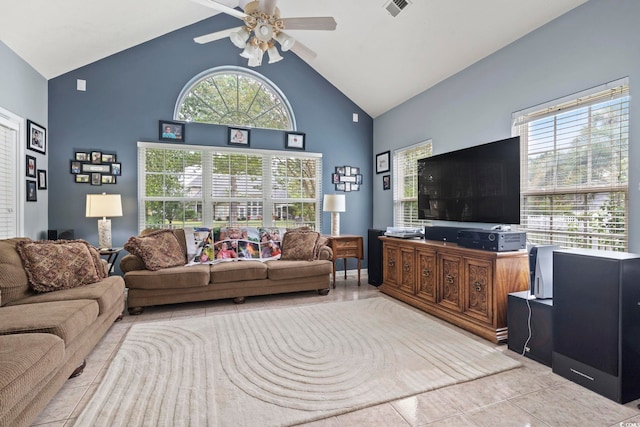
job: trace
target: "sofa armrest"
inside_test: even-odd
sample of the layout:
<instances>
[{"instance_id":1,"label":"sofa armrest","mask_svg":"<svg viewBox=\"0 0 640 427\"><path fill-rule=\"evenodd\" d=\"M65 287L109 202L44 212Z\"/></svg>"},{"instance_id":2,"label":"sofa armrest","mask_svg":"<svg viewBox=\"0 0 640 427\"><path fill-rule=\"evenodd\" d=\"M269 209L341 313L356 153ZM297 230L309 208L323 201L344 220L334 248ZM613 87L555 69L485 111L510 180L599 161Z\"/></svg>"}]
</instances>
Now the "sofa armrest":
<instances>
[{"instance_id":1,"label":"sofa armrest","mask_svg":"<svg viewBox=\"0 0 640 427\"><path fill-rule=\"evenodd\" d=\"M126 274L127 272L132 271L147 270L141 258L132 254L128 254L122 258L119 265L122 272Z\"/></svg>"},{"instance_id":2,"label":"sofa armrest","mask_svg":"<svg viewBox=\"0 0 640 427\"><path fill-rule=\"evenodd\" d=\"M332 249L328 246L323 246L319 248L317 259L322 260L327 260L332 261L333 259L333 254Z\"/></svg>"}]
</instances>

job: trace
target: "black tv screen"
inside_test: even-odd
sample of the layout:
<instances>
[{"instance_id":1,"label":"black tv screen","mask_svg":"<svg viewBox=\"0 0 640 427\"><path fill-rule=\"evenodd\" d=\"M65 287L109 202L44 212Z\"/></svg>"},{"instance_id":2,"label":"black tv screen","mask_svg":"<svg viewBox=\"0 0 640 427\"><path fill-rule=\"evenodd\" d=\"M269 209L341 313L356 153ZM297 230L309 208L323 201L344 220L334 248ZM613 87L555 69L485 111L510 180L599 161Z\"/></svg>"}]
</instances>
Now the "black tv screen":
<instances>
[{"instance_id":1,"label":"black tv screen","mask_svg":"<svg viewBox=\"0 0 640 427\"><path fill-rule=\"evenodd\" d=\"M505 224L520 224L520 137L510 138L418 160L418 213L419 219Z\"/></svg>"}]
</instances>

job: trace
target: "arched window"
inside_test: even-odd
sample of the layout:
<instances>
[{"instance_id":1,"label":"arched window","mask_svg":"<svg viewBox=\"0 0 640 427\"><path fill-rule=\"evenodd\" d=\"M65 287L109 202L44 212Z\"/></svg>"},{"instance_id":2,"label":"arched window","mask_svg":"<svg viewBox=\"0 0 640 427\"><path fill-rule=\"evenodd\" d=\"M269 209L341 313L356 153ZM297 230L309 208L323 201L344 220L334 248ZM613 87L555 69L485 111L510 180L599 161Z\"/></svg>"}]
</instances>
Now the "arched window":
<instances>
[{"instance_id":1,"label":"arched window","mask_svg":"<svg viewBox=\"0 0 640 427\"><path fill-rule=\"evenodd\" d=\"M178 99L173 117L178 120L222 125L285 130L296 130L295 118L291 107L283 93L271 82L263 76L255 72L239 67L225 66L207 70L194 77L183 89Z\"/></svg>"}]
</instances>

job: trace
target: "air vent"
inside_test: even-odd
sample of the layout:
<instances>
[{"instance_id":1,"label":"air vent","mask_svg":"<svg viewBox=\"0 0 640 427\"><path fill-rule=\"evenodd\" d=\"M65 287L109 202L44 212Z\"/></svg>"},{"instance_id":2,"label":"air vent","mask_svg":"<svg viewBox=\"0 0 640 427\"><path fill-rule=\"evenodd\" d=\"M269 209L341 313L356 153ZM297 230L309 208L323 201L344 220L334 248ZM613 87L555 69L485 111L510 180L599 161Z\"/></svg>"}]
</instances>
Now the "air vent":
<instances>
[{"instance_id":1,"label":"air vent","mask_svg":"<svg viewBox=\"0 0 640 427\"><path fill-rule=\"evenodd\" d=\"M395 17L409 4L409 0L391 0L385 7L388 12L394 17Z\"/></svg>"}]
</instances>

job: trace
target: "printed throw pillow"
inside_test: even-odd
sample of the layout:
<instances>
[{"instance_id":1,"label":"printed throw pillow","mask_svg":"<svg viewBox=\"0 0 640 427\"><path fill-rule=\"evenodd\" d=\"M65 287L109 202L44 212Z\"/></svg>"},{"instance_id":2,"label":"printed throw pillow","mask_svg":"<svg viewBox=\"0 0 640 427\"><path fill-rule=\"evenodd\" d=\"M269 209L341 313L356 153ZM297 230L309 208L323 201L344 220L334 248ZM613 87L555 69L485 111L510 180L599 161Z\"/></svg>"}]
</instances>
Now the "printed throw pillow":
<instances>
[{"instance_id":1,"label":"printed throw pillow","mask_svg":"<svg viewBox=\"0 0 640 427\"><path fill-rule=\"evenodd\" d=\"M290 230L285 233L282 239L282 252L280 260L307 260L311 261L315 258L316 242L320 236L319 232L307 230Z\"/></svg>"},{"instance_id":2,"label":"printed throw pillow","mask_svg":"<svg viewBox=\"0 0 640 427\"><path fill-rule=\"evenodd\" d=\"M142 236L136 236L129 238L124 247L129 252L141 258L147 270L156 271L165 268L186 265L186 256L173 230L158 230Z\"/></svg>"},{"instance_id":3,"label":"printed throw pillow","mask_svg":"<svg viewBox=\"0 0 640 427\"><path fill-rule=\"evenodd\" d=\"M98 255L97 261L91 251L93 248L87 241L80 240L35 241L25 240L17 243L16 248L21 258L31 286L36 292L48 292L78 287L97 282L104 277L104 269Z\"/></svg>"}]
</instances>

